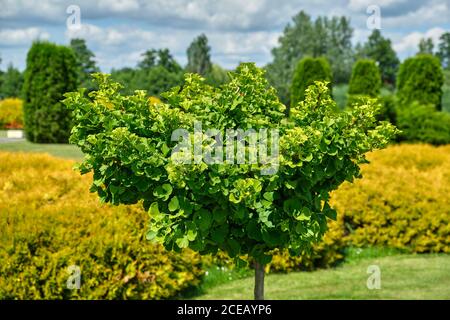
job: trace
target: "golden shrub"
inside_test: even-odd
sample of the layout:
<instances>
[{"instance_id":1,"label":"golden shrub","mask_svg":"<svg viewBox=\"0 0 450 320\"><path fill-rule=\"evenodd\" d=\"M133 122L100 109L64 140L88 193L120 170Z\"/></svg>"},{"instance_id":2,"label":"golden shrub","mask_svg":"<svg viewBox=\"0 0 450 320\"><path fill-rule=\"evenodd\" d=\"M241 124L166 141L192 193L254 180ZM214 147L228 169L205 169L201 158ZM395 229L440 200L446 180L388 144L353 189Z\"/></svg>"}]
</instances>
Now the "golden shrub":
<instances>
[{"instance_id":1,"label":"golden shrub","mask_svg":"<svg viewBox=\"0 0 450 320\"><path fill-rule=\"evenodd\" d=\"M148 99L150 105L161 103L161 101L158 97L152 96L151 95Z\"/></svg>"},{"instance_id":2,"label":"golden shrub","mask_svg":"<svg viewBox=\"0 0 450 320\"><path fill-rule=\"evenodd\" d=\"M356 246L366 246L373 245L390 247L409 250L415 252L450 252L450 145L439 147L434 147L427 145L411 145L405 144L393 146L387 149L369 154L369 159L372 163L363 167L363 179L356 180L353 185L346 183L333 194L333 204L339 214L338 224L345 235L344 243Z\"/></svg>"},{"instance_id":3,"label":"golden shrub","mask_svg":"<svg viewBox=\"0 0 450 320\"><path fill-rule=\"evenodd\" d=\"M113 207L99 203L97 196L88 192L92 177L79 175L71 170L73 162L40 155L0 153L0 298L171 298L189 286L198 284L203 273L201 267L214 263L230 264L230 260L223 254L213 257L201 257L189 250L179 253L169 253L159 246L148 243L145 239L147 216L138 205ZM291 257L285 252L277 253L268 267L270 271L281 272L304 270L333 265L344 257L344 248L351 246L383 246L418 252L450 252L450 146L434 147L426 145L408 145L404 144L372 153L368 157L371 163L362 167L363 178L343 185L332 194L332 203L338 212L338 220L329 224L329 229L321 243L315 245L311 253L298 257ZM65 285L68 278L67 267L74 264L81 267L82 285L80 290L68 290Z\"/></svg>"},{"instance_id":4,"label":"golden shrub","mask_svg":"<svg viewBox=\"0 0 450 320\"><path fill-rule=\"evenodd\" d=\"M344 257L343 252L345 248L350 246L361 247L372 246L389 247L417 253L434 252L450 253L450 145L439 147L427 145L411 145L405 144L392 146L386 149L371 153L368 157L371 163L362 167L363 178L351 183L345 183L332 194L332 206L338 210L338 220L329 223L329 230L325 235L323 241L314 247L311 254L305 254L300 257L291 257L285 252L275 255L269 269L273 271L287 271L309 269L333 265Z\"/></svg>"},{"instance_id":5,"label":"golden shrub","mask_svg":"<svg viewBox=\"0 0 450 320\"><path fill-rule=\"evenodd\" d=\"M0 153L0 299L74 299L152 299L173 297L187 287L197 284L203 274L200 256L187 249L181 253L168 253L160 246L149 243L145 238L147 215L137 206L131 207L102 205L96 196L88 192L91 176L81 177L71 169L74 162L52 158L46 155L35 155L16 153ZM67 268L73 264L81 268L81 290L69 290L66 284L70 275Z\"/></svg>"},{"instance_id":6,"label":"golden shrub","mask_svg":"<svg viewBox=\"0 0 450 320\"><path fill-rule=\"evenodd\" d=\"M22 100L17 98L8 98L0 101L0 129L18 129L23 127L23 119Z\"/></svg>"}]
</instances>

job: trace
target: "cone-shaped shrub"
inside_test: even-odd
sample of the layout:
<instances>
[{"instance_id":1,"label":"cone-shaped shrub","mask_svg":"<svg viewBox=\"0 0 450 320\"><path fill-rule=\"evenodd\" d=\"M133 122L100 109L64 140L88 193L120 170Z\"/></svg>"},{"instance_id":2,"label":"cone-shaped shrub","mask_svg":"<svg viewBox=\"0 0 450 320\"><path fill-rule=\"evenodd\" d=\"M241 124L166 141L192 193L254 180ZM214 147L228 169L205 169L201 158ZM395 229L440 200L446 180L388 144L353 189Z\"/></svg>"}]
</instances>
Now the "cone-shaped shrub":
<instances>
[{"instance_id":1,"label":"cone-shaped shrub","mask_svg":"<svg viewBox=\"0 0 450 320\"><path fill-rule=\"evenodd\" d=\"M376 97L380 94L381 84L381 77L380 72L374 60L367 59L363 59L358 61L357 61L353 68L351 77L349 85L349 89L348 93L351 95L363 95L371 97Z\"/></svg>"},{"instance_id":2,"label":"cone-shaped shrub","mask_svg":"<svg viewBox=\"0 0 450 320\"><path fill-rule=\"evenodd\" d=\"M305 90L316 81L326 81L330 83L328 87L331 90L332 75L330 66L326 58L315 58L307 57L300 60L295 70L291 87L291 107L296 106L299 102L304 100L305 96Z\"/></svg>"},{"instance_id":3,"label":"cone-shaped shrub","mask_svg":"<svg viewBox=\"0 0 450 320\"><path fill-rule=\"evenodd\" d=\"M368 98L366 97L374 98L379 96L381 87L381 75L379 70L374 60L368 59L361 59L355 63L353 68L349 86L347 104L350 107L361 99Z\"/></svg>"},{"instance_id":4,"label":"cone-shaped shrub","mask_svg":"<svg viewBox=\"0 0 450 320\"><path fill-rule=\"evenodd\" d=\"M35 42L29 51L27 57L27 64L25 73L24 92L24 111L25 131L27 139L33 142L50 143L58 143L67 142L70 134L71 124L71 112L61 104L60 100L62 99L65 92L76 90L77 77L77 73L75 56L70 48L53 44L46 42Z\"/></svg>"},{"instance_id":5,"label":"cone-shaped shrub","mask_svg":"<svg viewBox=\"0 0 450 320\"><path fill-rule=\"evenodd\" d=\"M401 64L397 79L397 87L399 100L401 104L406 105L414 101L424 105L429 104L435 105L438 110L441 110L441 103L443 92L442 87L444 82L444 78L442 68L438 58L428 54L422 54L407 59Z\"/></svg>"}]
</instances>

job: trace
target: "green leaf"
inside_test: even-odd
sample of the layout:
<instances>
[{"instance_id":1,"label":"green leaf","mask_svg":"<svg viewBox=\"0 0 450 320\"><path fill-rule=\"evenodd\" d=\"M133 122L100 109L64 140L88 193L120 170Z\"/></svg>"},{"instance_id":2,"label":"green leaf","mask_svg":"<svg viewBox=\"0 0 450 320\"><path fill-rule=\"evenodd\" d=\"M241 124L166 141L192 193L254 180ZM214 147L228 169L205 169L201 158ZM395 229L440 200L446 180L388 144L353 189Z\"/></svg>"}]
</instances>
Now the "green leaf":
<instances>
[{"instance_id":1,"label":"green leaf","mask_svg":"<svg viewBox=\"0 0 450 320\"><path fill-rule=\"evenodd\" d=\"M283 204L283 208L285 212L291 214L297 211L300 211L301 207L301 203L299 199L295 198L293 198L286 200Z\"/></svg>"},{"instance_id":2,"label":"green leaf","mask_svg":"<svg viewBox=\"0 0 450 320\"><path fill-rule=\"evenodd\" d=\"M168 206L169 211L174 212L172 211L176 211L179 207L179 202L177 196L174 196L169 203Z\"/></svg>"},{"instance_id":3,"label":"green leaf","mask_svg":"<svg viewBox=\"0 0 450 320\"><path fill-rule=\"evenodd\" d=\"M201 209L195 213L195 218L194 216L195 222L195 224L199 227L201 231L207 231L210 226L212 222L212 215L210 212L205 209Z\"/></svg>"},{"instance_id":4,"label":"green leaf","mask_svg":"<svg viewBox=\"0 0 450 320\"><path fill-rule=\"evenodd\" d=\"M194 241L196 239L197 235L197 231L195 230L188 230L187 234L186 235L187 239L190 241Z\"/></svg>"},{"instance_id":5,"label":"green leaf","mask_svg":"<svg viewBox=\"0 0 450 320\"><path fill-rule=\"evenodd\" d=\"M324 211L325 215L329 218L336 221L337 219L337 214L336 210L335 210L331 208L328 208L330 209Z\"/></svg>"},{"instance_id":6,"label":"green leaf","mask_svg":"<svg viewBox=\"0 0 450 320\"><path fill-rule=\"evenodd\" d=\"M257 241L261 240L261 234L260 229L258 223L254 220L250 220L248 224L246 229L247 231L247 233L250 239L257 240Z\"/></svg>"},{"instance_id":7,"label":"green leaf","mask_svg":"<svg viewBox=\"0 0 450 320\"><path fill-rule=\"evenodd\" d=\"M114 195L118 194L122 194L125 190L124 188L120 186L116 186L112 184L109 186L109 190L112 192L110 193Z\"/></svg>"},{"instance_id":8,"label":"green leaf","mask_svg":"<svg viewBox=\"0 0 450 320\"><path fill-rule=\"evenodd\" d=\"M300 214L295 216L295 219L301 221L309 221L311 218L311 212L309 208L307 207L303 207Z\"/></svg>"},{"instance_id":9,"label":"green leaf","mask_svg":"<svg viewBox=\"0 0 450 320\"><path fill-rule=\"evenodd\" d=\"M152 230L149 230L146 234L146 239L150 241L154 240L156 238L157 234L158 233Z\"/></svg>"},{"instance_id":10,"label":"green leaf","mask_svg":"<svg viewBox=\"0 0 450 320\"><path fill-rule=\"evenodd\" d=\"M166 155L170 152L170 148L166 145L168 144L164 143L163 144L161 148L161 150L164 156L168 156Z\"/></svg>"},{"instance_id":11,"label":"green leaf","mask_svg":"<svg viewBox=\"0 0 450 320\"><path fill-rule=\"evenodd\" d=\"M274 193L272 192L266 192L263 194L263 198L268 201L271 202L272 202L274 198L273 199Z\"/></svg>"},{"instance_id":12,"label":"green leaf","mask_svg":"<svg viewBox=\"0 0 450 320\"><path fill-rule=\"evenodd\" d=\"M238 268L244 268L248 266L248 262L247 261L242 259L238 257L235 258L235 263Z\"/></svg>"},{"instance_id":13,"label":"green leaf","mask_svg":"<svg viewBox=\"0 0 450 320\"><path fill-rule=\"evenodd\" d=\"M280 240L281 238L280 233L271 232L267 231L262 231L262 238L265 242L271 246L275 246L279 244L280 244Z\"/></svg>"},{"instance_id":14,"label":"green leaf","mask_svg":"<svg viewBox=\"0 0 450 320\"><path fill-rule=\"evenodd\" d=\"M213 217L216 222L220 224L226 222L227 216L227 212L225 210L221 209L217 209L213 211Z\"/></svg>"},{"instance_id":15,"label":"green leaf","mask_svg":"<svg viewBox=\"0 0 450 320\"><path fill-rule=\"evenodd\" d=\"M183 238L179 238L176 240L176 244L177 244L179 248L184 249L182 248L187 248L189 245L189 241L187 237L181 237Z\"/></svg>"},{"instance_id":16,"label":"green leaf","mask_svg":"<svg viewBox=\"0 0 450 320\"><path fill-rule=\"evenodd\" d=\"M221 244L225 241L226 237L228 234L228 225L225 224L215 229L211 232L211 236L212 240L219 244Z\"/></svg>"},{"instance_id":17,"label":"green leaf","mask_svg":"<svg viewBox=\"0 0 450 320\"><path fill-rule=\"evenodd\" d=\"M153 216L158 216L160 213L158 206L158 203L157 202L153 202L150 206L149 211L148 210L149 215L155 217Z\"/></svg>"},{"instance_id":18,"label":"green leaf","mask_svg":"<svg viewBox=\"0 0 450 320\"><path fill-rule=\"evenodd\" d=\"M153 192L154 196L162 199L165 201L167 201L173 190L171 185L169 184L163 184L162 186L158 186Z\"/></svg>"},{"instance_id":19,"label":"green leaf","mask_svg":"<svg viewBox=\"0 0 450 320\"><path fill-rule=\"evenodd\" d=\"M229 249L228 254L229 252L230 257L234 257L238 255L240 252L240 247L241 249L239 242L233 239L229 239L228 238L227 243Z\"/></svg>"}]
</instances>

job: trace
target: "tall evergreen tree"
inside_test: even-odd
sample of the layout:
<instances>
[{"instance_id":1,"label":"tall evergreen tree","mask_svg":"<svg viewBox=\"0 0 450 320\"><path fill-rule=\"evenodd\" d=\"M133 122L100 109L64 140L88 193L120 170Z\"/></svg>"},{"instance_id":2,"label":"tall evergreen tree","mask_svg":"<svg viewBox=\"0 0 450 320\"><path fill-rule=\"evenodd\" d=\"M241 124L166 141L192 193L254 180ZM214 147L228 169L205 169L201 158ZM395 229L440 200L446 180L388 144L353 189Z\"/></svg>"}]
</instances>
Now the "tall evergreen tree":
<instances>
[{"instance_id":1,"label":"tall evergreen tree","mask_svg":"<svg viewBox=\"0 0 450 320\"><path fill-rule=\"evenodd\" d=\"M329 18L320 16L314 21L305 12L301 11L297 15L293 17L292 22L287 25L282 35L278 40L279 46L272 50L273 61L266 66L268 79L277 90L281 100L286 104L290 104L290 88L295 66L297 65L298 61L307 56L316 57L325 56L331 63L331 68L335 82L347 82L351 73L351 66L354 60L351 39L353 32L348 18L342 17L335 17Z\"/></svg>"},{"instance_id":2,"label":"tall evergreen tree","mask_svg":"<svg viewBox=\"0 0 450 320\"><path fill-rule=\"evenodd\" d=\"M402 106L410 106L412 102L416 101L423 105L434 105L438 111L442 109L442 99L443 91L442 87L444 83L444 76L438 57L428 54L421 54L414 57L411 57L407 59L401 64L398 75L397 88L397 95Z\"/></svg>"},{"instance_id":3,"label":"tall evergreen tree","mask_svg":"<svg viewBox=\"0 0 450 320\"><path fill-rule=\"evenodd\" d=\"M0 87L2 86L3 78L3 72L0 68ZM0 55L0 64L1 66L2 59ZM0 93L0 99L1 97L1 91Z\"/></svg>"},{"instance_id":4,"label":"tall evergreen tree","mask_svg":"<svg viewBox=\"0 0 450 320\"><path fill-rule=\"evenodd\" d=\"M2 76L2 80L0 86L0 98L16 97L20 97L23 84L23 75L18 69L14 68L12 64L9 64L6 72Z\"/></svg>"},{"instance_id":5,"label":"tall evergreen tree","mask_svg":"<svg viewBox=\"0 0 450 320\"><path fill-rule=\"evenodd\" d=\"M188 48L187 53L188 63L186 68L188 72L197 73L205 77L212 69L212 65L210 55L211 48L208 44L208 40L206 35L202 34L194 39Z\"/></svg>"},{"instance_id":6,"label":"tall evergreen tree","mask_svg":"<svg viewBox=\"0 0 450 320\"><path fill-rule=\"evenodd\" d=\"M126 68L111 71L112 78L126 86L122 91L125 94L133 94L135 90L146 90L149 95L157 96L175 86L181 85L183 81L183 72L182 68L170 53L168 49L150 49L142 54L143 59L138 64L136 69Z\"/></svg>"},{"instance_id":7,"label":"tall evergreen tree","mask_svg":"<svg viewBox=\"0 0 450 320\"><path fill-rule=\"evenodd\" d=\"M432 39L430 38L422 38L419 43L419 49L418 54L433 54L434 48L434 44Z\"/></svg>"},{"instance_id":8,"label":"tall evergreen tree","mask_svg":"<svg viewBox=\"0 0 450 320\"><path fill-rule=\"evenodd\" d=\"M70 48L46 42L35 42L30 49L27 56L26 68L24 78L24 110L25 132L27 139L33 142L50 143L62 143L67 142L70 134L71 126L71 114L69 110L60 103L64 93L77 90L77 65L76 58L73 52Z\"/></svg>"},{"instance_id":9,"label":"tall evergreen tree","mask_svg":"<svg viewBox=\"0 0 450 320\"><path fill-rule=\"evenodd\" d=\"M389 84L395 84L396 76L399 66L400 62L395 51L393 50L391 40L383 37L378 29L375 29L369 37L367 42L362 46L357 54L358 58L367 58L376 61L380 70L382 79L383 82Z\"/></svg>"},{"instance_id":10,"label":"tall evergreen tree","mask_svg":"<svg viewBox=\"0 0 450 320\"><path fill-rule=\"evenodd\" d=\"M326 25L328 32L328 37L322 40L327 43L327 49L324 56L329 60L333 74L333 81L336 83L347 83L350 77L352 70L352 66L354 62L354 53L351 40L353 35L353 29L350 24L350 19L343 17L334 17L325 20L327 24Z\"/></svg>"},{"instance_id":11,"label":"tall evergreen tree","mask_svg":"<svg viewBox=\"0 0 450 320\"><path fill-rule=\"evenodd\" d=\"M94 59L95 55L91 50L89 50L84 39L75 38L77 39L71 39L70 46L75 54L76 60L77 69L79 85L88 89L89 90L93 90L93 84L91 80L91 74L99 71L99 70Z\"/></svg>"},{"instance_id":12,"label":"tall evergreen tree","mask_svg":"<svg viewBox=\"0 0 450 320\"><path fill-rule=\"evenodd\" d=\"M442 64L443 68L450 70L450 32L445 32L447 33L442 34L439 40L437 56L438 56Z\"/></svg>"},{"instance_id":13,"label":"tall evergreen tree","mask_svg":"<svg viewBox=\"0 0 450 320\"><path fill-rule=\"evenodd\" d=\"M145 70L149 70L155 67L159 66L164 68L170 72L179 72L182 68L176 61L170 53L170 51L166 48L157 50L155 49L151 49L146 51L142 54L143 58L138 64L138 68Z\"/></svg>"},{"instance_id":14,"label":"tall evergreen tree","mask_svg":"<svg viewBox=\"0 0 450 320\"><path fill-rule=\"evenodd\" d=\"M332 74L330 66L326 58L322 57L318 58L305 57L299 61L294 72L294 74L291 86L291 107L287 111L289 114L290 109L296 107L299 102L304 100L305 96L305 92L307 88L315 83L315 81L325 81L329 83L328 87L331 91Z\"/></svg>"}]
</instances>

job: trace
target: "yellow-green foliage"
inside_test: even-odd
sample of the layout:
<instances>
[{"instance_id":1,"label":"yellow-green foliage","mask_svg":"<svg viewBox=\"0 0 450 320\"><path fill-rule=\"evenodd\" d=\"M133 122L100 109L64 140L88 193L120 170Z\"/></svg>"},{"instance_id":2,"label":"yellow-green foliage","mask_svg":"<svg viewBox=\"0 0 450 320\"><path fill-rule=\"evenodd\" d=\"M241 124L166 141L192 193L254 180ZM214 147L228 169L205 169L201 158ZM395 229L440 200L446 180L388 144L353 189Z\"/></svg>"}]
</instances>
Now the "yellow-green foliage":
<instances>
[{"instance_id":1,"label":"yellow-green foliage","mask_svg":"<svg viewBox=\"0 0 450 320\"><path fill-rule=\"evenodd\" d=\"M92 178L88 176L82 177L71 169L74 162L52 158L46 155L0 153L0 299L31 299L54 298L111 299L134 298L151 299L172 297L188 286L197 284L203 273L200 257L188 249L179 254L169 253L159 246L151 244L145 240L144 233L146 229L147 215L136 207L113 207L100 204L96 196L87 192ZM81 267L81 290L70 290L65 286L69 276L67 269L71 264Z\"/></svg>"},{"instance_id":2,"label":"yellow-green foliage","mask_svg":"<svg viewBox=\"0 0 450 320\"><path fill-rule=\"evenodd\" d=\"M201 260L204 264L232 262L223 253L216 257L201 257L187 250L181 254L169 253L145 240L143 234L146 230L147 216L137 206L129 208L124 206L112 207L100 204L95 196L87 191L91 180L89 176L81 177L70 169L74 162L51 158L43 155L0 153L0 298L164 298L173 296L189 285L196 285L201 277ZM275 254L268 270L282 272L331 266L343 258L343 250L348 246L386 246L417 252L450 252L450 146L406 145L393 146L368 155L371 164L362 166L363 177L352 184L346 183L332 194L332 203L338 211L338 220L329 224L329 229L321 243L317 244L312 252L301 257L289 257L287 253ZM81 291L66 290L66 284L69 274L65 271L70 264L80 265L82 273Z\"/></svg>"},{"instance_id":3,"label":"yellow-green foliage","mask_svg":"<svg viewBox=\"0 0 450 320\"><path fill-rule=\"evenodd\" d=\"M356 180L353 184L345 183L332 194L332 204L338 211L338 220L329 224L329 230L325 235L323 242L315 246L311 254L300 257L289 257L287 253L275 255L269 267L271 271L289 271L331 266L344 257L342 253L345 247L384 246L420 253L431 252L450 252L450 145L439 147L424 145L393 145L385 150L373 152L368 157L372 164L362 166L363 178Z\"/></svg>"},{"instance_id":4,"label":"yellow-green foliage","mask_svg":"<svg viewBox=\"0 0 450 320\"><path fill-rule=\"evenodd\" d=\"M23 127L23 117L22 104L22 100L17 98L8 98L0 101L0 129L15 129Z\"/></svg>"},{"instance_id":5,"label":"yellow-green foliage","mask_svg":"<svg viewBox=\"0 0 450 320\"><path fill-rule=\"evenodd\" d=\"M338 223L345 234L345 243L357 246L377 245L409 250L416 252L450 252L450 145L439 147L434 147L427 145L405 145L392 146L385 150L373 153L368 157L372 164L364 167L362 173L364 178L357 181L354 185L344 184L333 195L333 204L338 212Z\"/></svg>"}]
</instances>

